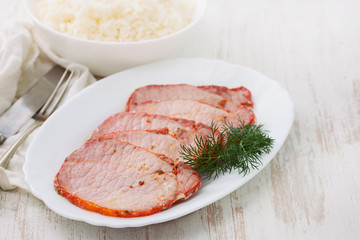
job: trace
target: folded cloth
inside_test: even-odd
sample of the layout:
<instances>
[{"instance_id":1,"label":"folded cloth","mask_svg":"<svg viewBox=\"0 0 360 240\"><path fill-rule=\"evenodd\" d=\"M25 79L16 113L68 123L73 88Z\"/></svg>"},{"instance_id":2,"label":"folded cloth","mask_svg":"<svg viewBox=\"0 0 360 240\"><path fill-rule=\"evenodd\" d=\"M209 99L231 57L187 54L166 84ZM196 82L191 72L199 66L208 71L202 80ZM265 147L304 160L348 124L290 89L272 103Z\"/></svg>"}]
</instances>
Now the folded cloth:
<instances>
[{"instance_id":1,"label":"folded cloth","mask_svg":"<svg viewBox=\"0 0 360 240\"><path fill-rule=\"evenodd\" d=\"M77 70L81 73L79 78L73 82L60 105L65 102L81 90L96 81L94 77L85 66L75 63L59 57L48 48L41 38L36 35L32 30L32 24L23 10L19 10L20 4L16 6L16 11L23 13L21 18L7 19L7 21L2 23L0 29L0 114L4 112L14 101L28 90L35 82L38 78L42 76L56 64L60 65L71 70ZM4 190L10 190L18 187L30 191L24 179L24 175L22 169L25 158L26 151L33 137L36 133L36 129L22 145L15 154L6 169L0 167L0 187ZM18 134L7 139L0 147L0 156L6 151L13 142L17 139Z\"/></svg>"}]
</instances>

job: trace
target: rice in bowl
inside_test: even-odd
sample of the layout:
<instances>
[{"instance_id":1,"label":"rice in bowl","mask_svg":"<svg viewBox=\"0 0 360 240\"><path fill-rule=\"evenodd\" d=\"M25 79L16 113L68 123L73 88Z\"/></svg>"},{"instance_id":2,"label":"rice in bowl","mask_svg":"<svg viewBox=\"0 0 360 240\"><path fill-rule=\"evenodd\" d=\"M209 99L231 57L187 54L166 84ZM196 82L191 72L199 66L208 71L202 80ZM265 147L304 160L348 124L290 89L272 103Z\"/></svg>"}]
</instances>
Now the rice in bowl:
<instances>
[{"instance_id":1,"label":"rice in bowl","mask_svg":"<svg viewBox=\"0 0 360 240\"><path fill-rule=\"evenodd\" d=\"M134 42L160 38L171 34L181 30L191 23L195 14L196 4L196 0L86 0L37 0L36 15L38 19L46 25L55 30L82 39L111 42Z\"/></svg>"}]
</instances>

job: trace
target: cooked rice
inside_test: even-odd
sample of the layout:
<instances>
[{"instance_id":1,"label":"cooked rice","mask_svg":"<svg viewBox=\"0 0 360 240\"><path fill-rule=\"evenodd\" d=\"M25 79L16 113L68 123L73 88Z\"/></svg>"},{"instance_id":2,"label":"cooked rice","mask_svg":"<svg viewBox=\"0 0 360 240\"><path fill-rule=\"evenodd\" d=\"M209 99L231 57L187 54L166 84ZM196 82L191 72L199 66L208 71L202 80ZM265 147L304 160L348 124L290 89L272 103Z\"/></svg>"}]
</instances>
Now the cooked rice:
<instances>
[{"instance_id":1,"label":"cooked rice","mask_svg":"<svg viewBox=\"0 0 360 240\"><path fill-rule=\"evenodd\" d=\"M187 26L193 20L196 4L195 0L37 0L37 16L40 21L57 31L76 37L84 39L101 41L116 42L131 42L159 38L171 34L180 30Z\"/></svg>"}]
</instances>

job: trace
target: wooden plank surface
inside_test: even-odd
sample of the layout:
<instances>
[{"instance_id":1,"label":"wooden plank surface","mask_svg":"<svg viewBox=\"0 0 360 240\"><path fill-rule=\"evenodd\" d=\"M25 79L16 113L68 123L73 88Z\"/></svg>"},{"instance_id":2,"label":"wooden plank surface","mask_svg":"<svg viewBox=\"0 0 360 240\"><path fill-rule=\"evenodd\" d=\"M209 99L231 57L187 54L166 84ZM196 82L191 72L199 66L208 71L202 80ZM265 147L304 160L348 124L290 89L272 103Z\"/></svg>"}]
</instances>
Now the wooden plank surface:
<instances>
[{"instance_id":1,"label":"wooden plank surface","mask_svg":"<svg viewBox=\"0 0 360 240\"><path fill-rule=\"evenodd\" d=\"M254 68L277 81L289 91L295 105L296 120L290 134L284 146L270 164L259 174L244 186L222 199L200 210L179 219L164 223L139 228L117 229L93 226L61 217L51 211L39 200L28 193L18 190L8 192L0 191L0 239L190 239L360 239L360 233L360 95L360 1L352 0L272 0L209 0L207 12L192 40L183 51L181 56L220 59Z\"/></svg>"}]
</instances>

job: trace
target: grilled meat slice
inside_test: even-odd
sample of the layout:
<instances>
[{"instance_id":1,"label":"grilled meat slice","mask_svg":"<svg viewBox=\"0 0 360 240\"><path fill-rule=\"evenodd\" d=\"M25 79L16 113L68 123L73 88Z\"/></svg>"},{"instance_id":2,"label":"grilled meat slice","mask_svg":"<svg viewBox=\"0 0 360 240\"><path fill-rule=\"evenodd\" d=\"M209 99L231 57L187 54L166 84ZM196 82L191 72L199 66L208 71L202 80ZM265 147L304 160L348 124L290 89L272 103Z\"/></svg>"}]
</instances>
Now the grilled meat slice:
<instances>
[{"instance_id":1,"label":"grilled meat slice","mask_svg":"<svg viewBox=\"0 0 360 240\"><path fill-rule=\"evenodd\" d=\"M185 134L187 138L194 138L196 134L203 135L207 135L211 131L210 127L200 123L198 124L193 121L182 119L172 118L165 116L144 113L126 112L121 112L113 115L109 117L99 126L95 130L92 135L92 138L96 138L100 137L104 134L113 132L129 130L145 130L167 128L170 135L180 138Z\"/></svg>"},{"instance_id":2,"label":"grilled meat slice","mask_svg":"<svg viewBox=\"0 0 360 240\"><path fill-rule=\"evenodd\" d=\"M198 101L222 109L233 111L244 105L250 107L254 106L253 105L251 93L246 87L229 88L222 86L211 85L199 86L195 86L184 84L176 84L172 85L150 85L138 88L131 95L126 106L126 111L130 111L138 105L148 101L157 101L181 99L189 99Z\"/></svg>"},{"instance_id":3,"label":"grilled meat slice","mask_svg":"<svg viewBox=\"0 0 360 240\"><path fill-rule=\"evenodd\" d=\"M199 189L201 182L199 175L187 165L179 163L161 154L156 154L145 149L128 143L113 139L99 139L89 140L81 147L68 156L54 180L54 186L58 193L66 198L74 204L82 208L109 216L124 217L133 217L150 215L167 208L177 201L186 199Z\"/></svg>"},{"instance_id":4,"label":"grilled meat slice","mask_svg":"<svg viewBox=\"0 0 360 240\"><path fill-rule=\"evenodd\" d=\"M151 114L165 115L171 117L187 119L200 123L211 125L212 122L218 123L222 122L226 120L230 122L235 124L242 120L245 124L252 123L256 120L253 112L251 109L244 106L239 108L235 111L231 112L216 108L206 104L198 102L193 100L182 99L180 100L150 101L140 104L132 110L135 112L143 112Z\"/></svg>"},{"instance_id":5,"label":"grilled meat slice","mask_svg":"<svg viewBox=\"0 0 360 240\"><path fill-rule=\"evenodd\" d=\"M126 111L130 111L139 104L151 100L159 101L163 100L180 99L190 99L199 101L211 105L215 107L224 108L227 100L220 95L212 93L209 91L201 89L195 86L184 84L177 84L175 85L150 85L136 89L131 95L127 103L126 107Z\"/></svg>"},{"instance_id":6,"label":"grilled meat slice","mask_svg":"<svg viewBox=\"0 0 360 240\"><path fill-rule=\"evenodd\" d=\"M240 107L240 106L244 106L253 107L252 95L250 91L246 88L245 87L229 88L222 86L210 85L206 85L208 86L199 86L198 88L202 89L209 92L219 95L228 100L227 101L227 102L224 108L224 109L233 111Z\"/></svg>"},{"instance_id":7,"label":"grilled meat slice","mask_svg":"<svg viewBox=\"0 0 360 240\"><path fill-rule=\"evenodd\" d=\"M180 156L179 153L181 149L181 144L188 146L193 142L192 139L183 138L181 139L169 135L167 131L161 130L130 130L124 131L110 133L103 136L103 138L107 138L116 139L126 142L128 142L134 145L142 147L151 151L159 154L163 154L173 159L178 162L183 162L183 160Z\"/></svg>"}]
</instances>

